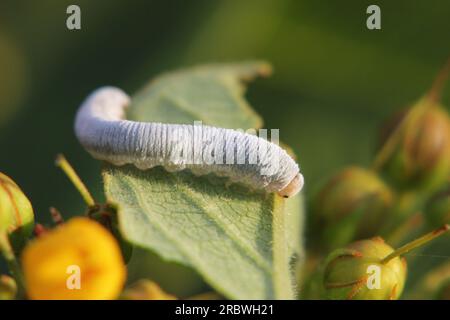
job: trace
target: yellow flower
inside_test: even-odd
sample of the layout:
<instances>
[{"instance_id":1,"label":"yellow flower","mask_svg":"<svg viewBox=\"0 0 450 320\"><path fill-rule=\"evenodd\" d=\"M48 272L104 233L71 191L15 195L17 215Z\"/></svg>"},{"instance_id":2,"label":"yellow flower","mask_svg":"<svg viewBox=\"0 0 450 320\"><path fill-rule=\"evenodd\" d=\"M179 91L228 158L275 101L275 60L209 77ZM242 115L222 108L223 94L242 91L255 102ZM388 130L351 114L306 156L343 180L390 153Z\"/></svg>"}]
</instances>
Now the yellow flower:
<instances>
[{"instance_id":1,"label":"yellow flower","mask_svg":"<svg viewBox=\"0 0 450 320\"><path fill-rule=\"evenodd\" d=\"M118 244L114 237L106 229L96 222L87 218L77 217L47 233L29 244L23 252L22 261L28 297L32 299L113 299L118 297L125 281L126 271Z\"/></svg>"}]
</instances>

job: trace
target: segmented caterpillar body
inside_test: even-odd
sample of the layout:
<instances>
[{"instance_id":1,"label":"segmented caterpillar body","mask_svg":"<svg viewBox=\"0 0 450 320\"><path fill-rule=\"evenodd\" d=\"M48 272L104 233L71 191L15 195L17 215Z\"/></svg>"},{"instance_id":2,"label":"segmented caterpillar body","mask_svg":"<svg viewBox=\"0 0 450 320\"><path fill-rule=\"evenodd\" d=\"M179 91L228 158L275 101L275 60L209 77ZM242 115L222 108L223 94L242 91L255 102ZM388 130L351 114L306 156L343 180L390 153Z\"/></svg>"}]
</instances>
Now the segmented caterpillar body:
<instances>
[{"instance_id":1,"label":"segmented caterpillar body","mask_svg":"<svg viewBox=\"0 0 450 320\"><path fill-rule=\"evenodd\" d=\"M241 183L254 189L263 189L269 192L276 192L286 198L295 194L303 187L303 177L296 162L281 148L277 145L257 136L236 130L207 126L136 122L125 119L125 111L131 101L128 95L118 88L104 87L94 91L82 104L75 119L75 133L81 144L94 158L107 161L115 165L133 164L138 168L144 170L160 165L171 171L190 169L194 174L201 175L210 173L229 178L232 182Z\"/></svg>"}]
</instances>

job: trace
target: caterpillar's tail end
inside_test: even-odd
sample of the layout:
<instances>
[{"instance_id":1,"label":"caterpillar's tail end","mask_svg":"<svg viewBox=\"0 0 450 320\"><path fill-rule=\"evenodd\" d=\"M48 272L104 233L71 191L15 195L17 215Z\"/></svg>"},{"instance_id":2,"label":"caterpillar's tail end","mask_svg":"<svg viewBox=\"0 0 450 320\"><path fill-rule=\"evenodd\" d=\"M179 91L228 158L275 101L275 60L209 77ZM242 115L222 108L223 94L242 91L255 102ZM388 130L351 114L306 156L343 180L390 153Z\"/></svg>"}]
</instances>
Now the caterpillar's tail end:
<instances>
[{"instance_id":1,"label":"caterpillar's tail end","mask_svg":"<svg viewBox=\"0 0 450 320\"><path fill-rule=\"evenodd\" d=\"M288 198L297 194L302 188L304 184L304 178L302 174L298 173L291 181L287 186L278 192L279 195L285 198Z\"/></svg>"}]
</instances>

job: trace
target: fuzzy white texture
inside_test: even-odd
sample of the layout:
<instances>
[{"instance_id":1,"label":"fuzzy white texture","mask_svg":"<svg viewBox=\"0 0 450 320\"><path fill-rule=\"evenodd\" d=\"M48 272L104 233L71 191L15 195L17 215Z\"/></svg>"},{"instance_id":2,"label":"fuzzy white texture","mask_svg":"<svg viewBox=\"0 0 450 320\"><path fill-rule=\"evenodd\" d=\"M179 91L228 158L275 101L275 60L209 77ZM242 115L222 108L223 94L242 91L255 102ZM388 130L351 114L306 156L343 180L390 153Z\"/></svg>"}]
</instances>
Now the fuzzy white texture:
<instances>
[{"instance_id":1,"label":"fuzzy white texture","mask_svg":"<svg viewBox=\"0 0 450 320\"><path fill-rule=\"evenodd\" d=\"M130 103L130 97L120 89L113 87L102 87L91 93L81 105L75 120L75 133L83 147L96 159L107 161L115 165L133 164L142 171L160 165L171 171L190 169L195 175L203 175L211 173L228 178L231 182L243 184L253 189L262 189L268 192L280 192L296 178L297 184L294 192L290 192L289 197L297 192L303 187L303 177L296 162L279 146L262 138L241 131L194 124L190 125L168 124L153 122L147 123L126 120L125 112Z\"/></svg>"}]
</instances>

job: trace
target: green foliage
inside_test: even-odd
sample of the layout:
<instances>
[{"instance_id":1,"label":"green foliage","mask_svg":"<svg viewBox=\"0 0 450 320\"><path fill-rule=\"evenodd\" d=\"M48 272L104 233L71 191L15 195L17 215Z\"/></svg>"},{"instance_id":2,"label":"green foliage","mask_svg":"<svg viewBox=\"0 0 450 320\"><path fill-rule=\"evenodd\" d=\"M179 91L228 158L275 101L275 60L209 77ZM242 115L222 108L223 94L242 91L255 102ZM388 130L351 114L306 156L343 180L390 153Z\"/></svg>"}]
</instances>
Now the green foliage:
<instances>
[{"instance_id":1,"label":"green foliage","mask_svg":"<svg viewBox=\"0 0 450 320\"><path fill-rule=\"evenodd\" d=\"M348 245L344 248L333 251L327 258L323 272L324 294L326 298L342 300L346 299L369 300L380 300L397 299L402 293L406 277L407 269L405 261L398 257L394 258L387 263L383 263L382 259L395 251L380 238L372 238L374 239L357 241ZM368 272L370 267L379 268L379 274L373 274L381 279L377 289L367 287L370 280Z\"/></svg>"},{"instance_id":2,"label":"green foliage","mask_svg":"<svg viewBox=\"0 0 450 320\"><path fill-rule=\"evenodd\" d=\"M166 260L176 262L194 269L215 289L227 298L248 299L271 299L276 298L289 299L294 297L291 258L301 256L301 204L298 196L285 201L276 195L250 191L240 185L226 186L226 179L212 176L197 177L187 171L170 173L161 168L142 171L130 166L120 167L106 165L104 169L104 180L107 199L117 205L120 229L125 238L135 245L155 252ZM151 83L133 98L130 114L130 118L141 121L162 121L168 123L191 123L195 120L202 120L204 124L232 128L246 128L259 127L262 121L251 109L242 97L243 91L242 80L248 80L259 74L267 74L270 69L266 63L252 63L204 66L164 75Z\"/></svg>"},{"instance_id":3,"label":"green foliage","mask_svg":"<svg viewBox=\"0 0 450 320\"><path fill-rule=\"evenodd\" d=\"M394 277L387 272L383 272L381 291L366 290L365 275L364 248L360 243L368 243L377 247L385 246L384 238L389 244L396 246L434 226L435 230L419 238L409 242L395 251L397 256L404 255L413 249L419 248L449 230L448 211L448 195L445 191L432 196L432 193L444 187L449 178L450 166L450 118L439 102L443 84L450 71L450 59L436 79L432 88L425 96L407 110L394 115L382 128L379 150L375 156L370 170L353 167L345 170L330 179L315 197L312 211L315 233L323 233L323 237L312 251L319 256L326 254L320 251L321 246L325 248L344 247L329 254L325 264L325 270L310 270L308 276L304 279L306 286L304 297L312 299L325 296L332 299L395 299L399 298L406 279L406 268L400 277ZM413 276L409 277L417 292L423 291L416 283L434 266L423 267L427 264L423 259L419 264L417 259L408 259L414 262L413 266L421 272L412 272ZM369 251L371 259L375 257L385 267L387 258L382 256L387 252L379 252L378 256ZM350 264L341 264L341 268L336 268L336 261L342 261L341 257L351 257ZM342 254L344 250L354 247L362 247L356 254ZM437 240L433 245L448 251L448 244L442 247ZM432 290L436 291L442 283L434 281ZM331 282L326 278L331 274ZM360 239L374 237L365 241ZM338 271L331 273L326 270ZM334 252L338 252L337 259ZM377 236L382 235L384 239Z\"/></svg>"},{"instance_id":4,"label":"green foliage","mask_svg":"<svg viewBox=\"0 0 450 320\"><path fill-rule=\"evenodd\" d=\"M4 153L0 167L22 185L32 201L39 221L50 225L49 205L55 205L63 211L65 217L83 212L85 206L63 181L61 175L49 162L59 150L68 154L96 197L100 198L103 189L98 175L99 165L83 151L74 137L72 128L73 114L87 91L101 84L115 83L126 89L133 88L147 79L150 74L173 67L205 61L228 61L243 57L266 57L276 66L276 77L255 87L249 94L268 123L268 127L280 126L283 138L299 153L302 170L307 178L306 195L310 194L320 180L348 164L365 165L370 161L375 124L393 110L411 101L430 81L449 52L450 42L441 40L448 37L450 1L416 1L414 5L407 5L402 1L380 1L384 15L382 32L373 32L366 30L362 17L368 4L357 0L351 0L345 3L328 1L218 1L184 2L175 6L167 2L138 2L131 7L118 0L104 1L82 1L83 11L89 12L89 19L83 20L83 31L68 33L61 19L68 4L65 0L37 6L34 2L7 1L1 15L0 38L0 145ZM422 194L395 194L396 206L391 215L415 213L404 221L389 219L395 232L386 243L398 245L427 229L420 223ZM409 263L408 279L403 297L408 298L416 291L416 282L439 263L448 261L448 236L429 245L422 251L406 257ZM429 224L435 226L449 219L441 198L439 203L432 202L424 213ZM194 278L160 265L164 279L176 282L180 277ZM134 105L130 115L137 120L139 105ZM315 243L310 238L321 230L308 229L309 243ZM46 143L34 143L36 139L29 140L31 132ZM447 89L443 101L448 111L449 93ZM432 290L422 294L419 298L433 298ZM142 268L153 270L158 266L150 262ZM7 272L6 265L0 261L0 272ZM136 277L136 270L129 270L130 278ZM142 116L146 116L146 108L142 108ZM421 17L413 22L410 17ZM242 126L237 121L232 127Z\"/></svg>"},{"instance_id":5,"label":"green foliage","mask_svg":"<svg viewBox=\"0 0 450 320\"><path fill-rule=\"evenodd\" d=\"M129 119L147 122L182 123L191 124L195 121L201 121L206 125L212 125L220 127L245 129L252 128L261 128L262 120L248 104L243 96L245 89L242 81L248 81L257 76L266 76L271 74L271 66L264 62L245 62L243 63L206 65L164 74L152 81L133 97L132 104L129 110Z\"/></svg>"}]
</instances>

